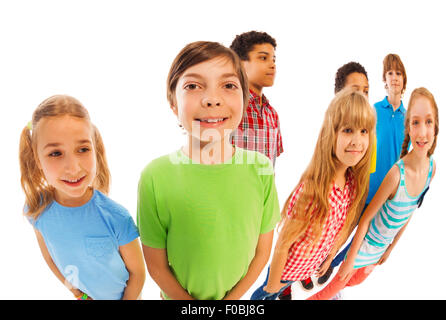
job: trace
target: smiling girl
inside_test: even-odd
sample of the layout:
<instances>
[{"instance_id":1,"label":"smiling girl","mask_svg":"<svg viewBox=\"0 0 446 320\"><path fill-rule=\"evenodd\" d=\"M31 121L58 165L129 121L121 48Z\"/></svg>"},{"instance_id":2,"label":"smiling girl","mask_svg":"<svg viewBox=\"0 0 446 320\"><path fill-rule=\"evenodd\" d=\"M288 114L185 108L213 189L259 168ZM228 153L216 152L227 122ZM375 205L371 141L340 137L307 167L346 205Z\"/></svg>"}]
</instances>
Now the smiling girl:
<instances>
[{"instance_id":1,"label":"smiling girl","mask_svg":"<svg viewBox=\"0 0 446 320\"><path fill-rule=\"evenodd\" d=\"M329 299L346 286L353 286L363 282L376 266L384 263L387 259L403 233L416 208L420 206L434 176L436 167L432 155L435 149L439 126L437 105L432 94L426 88L419 88L412 91L405 121L405 138L400 160L390 169L362 217L346 259L333 279L323 290L308 299ZM412 150L408 152L409 140L412 144Z\"/></svg>"},{"instance_id":2,"label":"smiling girl","mask_svg":"<svg viewBox=\"0 0 446 320\"><path fill-rule=\"evenodd\" d=\"M138 240L138 232L132 218L127 210L107 197L110 178L103 142L97 129L91 122L87 111L76 98L64 95L57 95L44 100L35 111L29 125L23 129L20 142L20 153L21 183L26 196L26 203L24 211L34 228L43 257L54 274L78 299L137 299L141 293L145 278L144 262Z\"/></svg>"},{"instance_id":3,"label":"smiling girl","mask_svg":"<svg viewBox=\"0 0 446 320\"><path fill-rule=\"evenodd\" d=\"M305 280L314 275L325 259L330 264L337 251L344 243L355 226L366 197L372 148L369 147L373 140L375 117L372 109L366 97L354 88L345 88L337 94L328 107L311 162L287 201L282 212L281 228L272 260L268 276L264 284L255 291L250 299L257 300L275 300L292 282Z\"/></svg>"},{"instance_id":4,"label":"smiling girl","mask_svg":"<svg viewBox=\"0 0 446 320\"><path fill-rule=\"evenodd\" d=\"M248 86L246 77L238 57L233 51L217 43L200 41L189 44L177 55L170 69L167 84L167 96L171 109L186 133L186 141L178 151L154 160L141 173L138 192L138 223L148 272L160 287L164 299L239 299L255 281L268 260L272 244L274 227L279 219L279 209L272 164L267 157L257 152L244 150L232 146L230 136L239 124L248 101Z\"/></svg>"}]
</instances>

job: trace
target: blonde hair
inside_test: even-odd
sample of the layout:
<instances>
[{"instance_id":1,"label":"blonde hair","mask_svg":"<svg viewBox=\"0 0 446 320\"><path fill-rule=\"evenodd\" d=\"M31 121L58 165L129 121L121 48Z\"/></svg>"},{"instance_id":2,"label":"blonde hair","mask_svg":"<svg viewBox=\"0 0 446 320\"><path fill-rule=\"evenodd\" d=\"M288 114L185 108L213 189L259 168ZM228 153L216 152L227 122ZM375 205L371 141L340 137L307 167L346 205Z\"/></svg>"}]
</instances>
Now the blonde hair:
<instances>
[{"instance_id":1,"label":"blonde hair","mask_svg":"<svg viewBox=\"0 0 446 320\"><path fill-rule=\"evenodd\" d=\"M57 117L67 115L86 120L91 124L93 131L93 141L97 165L96 177L93 184L93 187L107 194L109 190L109 186L111 178L106 158L104 145L98 129L91 122L88 112L78 100L72 97L65 95L56 95L48 98L41 103L33 113L31 124L31 129L28 125L23 129L20 137L19 156L21 176L21 185L26 197L24 213L35 220L54 199L54 188L48 184L42 171L38 165L38 159L36 150L38 135L38 125L40 120L50 117Z\"/></svg>"},{"instance_id":2,"label":"blonde hair","mask_svg":"<svg viewBox=\"0 0 446 320\"><path fill-rule=\"evenodd\" d=\"M404 137L400 159L407 155L409 146L410 138L409 134L410 124L410 115L415 99L422 96L429 100L433 110L434 114L434 130L435 134L434 141L431 148L428 151L427 156L429 157L433 154L436 147L437 140L437 136L439 131L439 122L438 107L434 98L433 94L427 89L423 87L421 87L413 90L410 97L407 111L405 117L405 124Z\"/></svg>"},{"instance_id":3,"label":"blonde hair","mask_svg":"<svg viewBox=\"0 0 446 320\"><path fill-rule=\"evenodd\" d=\"M354 227L366 198L368 190L370 161L376 118L375 114L366 97L361 93L352 88L345 88L339 92L331 102L325 114L324 120L311 161L301 178L298 184L289 197L284 206L281 214L282 218L279 227L283 226L281 239L285 243L293 243L307 228L312 227L312 237L311 242L315 245L323 232L322 227L330 212L329 196L337 167L340 163L335 154L338 133L342 127L346 126L360 129L365 128L369 133L369 146L363 158L353 167L348 168L353 177L354 190L352 190L353 198L349 207L345 223L340 235L350 234ZM297 200L292 207L290 216L288 216L288 210L293 193L303 183L303 188Z\"/></svg>"}]
</instances>

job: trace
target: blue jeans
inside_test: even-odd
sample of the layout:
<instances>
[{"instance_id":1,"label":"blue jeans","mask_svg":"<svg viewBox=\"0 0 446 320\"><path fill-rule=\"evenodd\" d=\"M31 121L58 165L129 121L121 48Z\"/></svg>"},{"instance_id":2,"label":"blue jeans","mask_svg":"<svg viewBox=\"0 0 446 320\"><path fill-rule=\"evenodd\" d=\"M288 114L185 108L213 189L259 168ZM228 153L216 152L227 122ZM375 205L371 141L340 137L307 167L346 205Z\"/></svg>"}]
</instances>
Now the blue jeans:
<instances>
[{"instance_id":1,"label":"blue jeans","mask_svg":"<svg viewBox=\"0 0 446 320\"><path fill-rule=\"evenodd\" d=\"M338 253L331 263L330 267L333 268L337 267L338 266L343 262L348 251L352 243L353 239L352 237L352 239L342 251ZM360 216L359 219L361 218L368 205L369 204L365 204Z\"/></svg>"},{"instance_id":2,"label":"blue jeans","mask_svg":"<svg viewBox=\"0 0 446 320\"><path fill-rule=\"evenodd\" d=\"M274 293L270 293L263 290L264 286L266 286L269 277L270 267L268 269L268 273L266 279L262 285L253 293L250 299L253 300L276 300L279 295L288 287L295 281L284 280L281 280L281 283L286 284L279 291L279 292Z\"/></svg>"}]
</instances>

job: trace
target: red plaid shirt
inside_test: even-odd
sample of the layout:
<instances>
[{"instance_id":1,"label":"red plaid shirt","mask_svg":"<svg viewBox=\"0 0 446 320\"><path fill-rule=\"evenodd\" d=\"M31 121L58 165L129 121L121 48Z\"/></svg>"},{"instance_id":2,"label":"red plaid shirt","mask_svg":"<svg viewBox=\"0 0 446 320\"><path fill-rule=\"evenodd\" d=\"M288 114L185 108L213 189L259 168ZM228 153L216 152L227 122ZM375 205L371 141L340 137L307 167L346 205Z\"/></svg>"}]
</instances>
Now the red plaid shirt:
<instances>
[{"instance_id":1,"label":"red plaid shirt","mask_svg":"<svg viewBox=\"0 0 446 320\"><path fill-rule=\"evenodd\" d=\"M352 201L352 197L354 193L354 180L352 174L349 169L344 190L342 190L333 183L332 189L329 195L329 201L330 209L329 214L322 228L322 233L317 244L309 248L307 247L311 245L312 233L312 227L308 228L303 238L298 243L297 241L290 247L286 264L282 276L282 280L292 280L290 281L304 280L312 276L317 269L327 257L333 247L339 233L345 222L348 208ZM295 203L304 185L300 184L293 194L289 205L287 214L290 218L291 210Z\"/></svg>"},{"instance_id":2,"label":"red plaid shirt","mask_svg":"<svg viewBox=\"0 0 446 320\"><path fill-rule=\"evenodd\" d=\"M234 131L232 143L238 147L263 153L275 164L276 157L277 157L283 152L282 137L280 132L280 128L278 115L274 108L269 103L268 99L262 94L261 98L257 94L250 90L250 95L249 104L240 124L237 130Z\"/></svg>"}]
</instances>

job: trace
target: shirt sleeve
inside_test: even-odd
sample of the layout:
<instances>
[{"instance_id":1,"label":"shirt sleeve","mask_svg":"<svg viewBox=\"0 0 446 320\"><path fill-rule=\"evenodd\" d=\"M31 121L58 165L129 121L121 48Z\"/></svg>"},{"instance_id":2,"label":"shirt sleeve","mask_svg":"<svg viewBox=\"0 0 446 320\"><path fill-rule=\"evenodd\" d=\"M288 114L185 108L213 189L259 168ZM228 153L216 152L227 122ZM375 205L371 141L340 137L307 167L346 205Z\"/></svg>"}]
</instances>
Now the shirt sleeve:
<instances>
[{"instance_id":1,"label":"shirt sleeve","mask_svg":"<svg viewBox=\"0 0 446 320\"><path fill-rule=\"evenodd\" d=\"M150 171L150 167L147 167L143 172L140 179L138 189L137 212L137 224L140 234L141 241L144 245L155 248L162 249L166 248L167 232L167 228L162 223L159 215L156 200L153 177Z\"/></svg>"},{"instance_id":2,"label":"shirt sleeve","mask_svg":"<svg viewBox=\"0 0 446 320\"><path fill-rule=\"evenodd\" d=\"M277 129L277 157L284 151L283 146L282 138L280 128L279 118L278 115L276 119Z\"/></svg>"},{"instance_id":3,"label":"shirt sleeve","mask_svg":"<svg viewBox=\"0 0 446 320\"><path fill-rule=\"evenodd\" d=\"M133 219L127 211L124 213L126 213L123 219L123 223L120 224L120 231L117 238L119 247L127 244L138 238L139 236L138 230L135 224Z\"/></svg>"},{"instance_id":4,"label":"shirt sleeve","mask_svg":"<svg viewBox=\"0 0 446 320\"><path fill-rule=\"evenodd\" d=\"M266 233L274 229L277 223L280 219L280 209L279 205L277 192L274 179L274 174L272 173L268 175L264 175L264 208L261 228L260 235ZM272 163L269 162L271 166L272 167ZM273 172L272 169L271 167L271 172Z\"/></svg>"}]
</instances>

